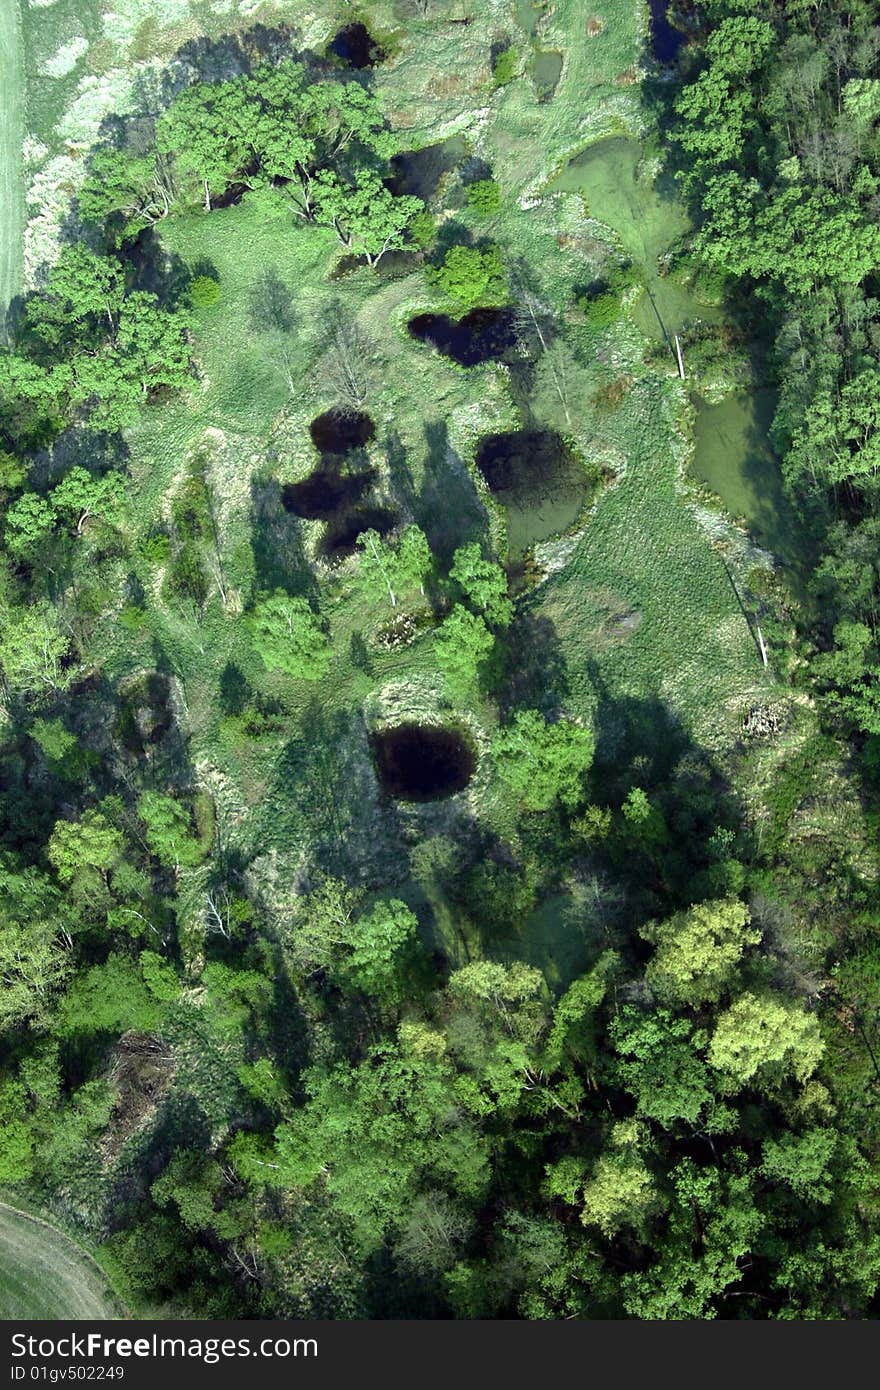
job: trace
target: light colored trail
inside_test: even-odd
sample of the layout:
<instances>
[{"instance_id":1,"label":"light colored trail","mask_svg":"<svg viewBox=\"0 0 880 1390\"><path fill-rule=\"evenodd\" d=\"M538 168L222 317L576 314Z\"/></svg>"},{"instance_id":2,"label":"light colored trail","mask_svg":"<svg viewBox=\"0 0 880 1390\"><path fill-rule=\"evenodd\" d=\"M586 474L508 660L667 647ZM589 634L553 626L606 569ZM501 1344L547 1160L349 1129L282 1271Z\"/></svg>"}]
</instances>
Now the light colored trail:
<instances>
[{"instance_id":1,"label":"light colored trail","mask_svg":"<svg viewBox=\"0 0 880 1390\"><path fill-rule=\"evenodd\" d=\"M24 57L19 0L0 0L0 342L6 342L5 320L9 302L22 289L22 263L24 220L24 193L22 181L22 148L24 136Z\"/></svg>"}]
</instances>

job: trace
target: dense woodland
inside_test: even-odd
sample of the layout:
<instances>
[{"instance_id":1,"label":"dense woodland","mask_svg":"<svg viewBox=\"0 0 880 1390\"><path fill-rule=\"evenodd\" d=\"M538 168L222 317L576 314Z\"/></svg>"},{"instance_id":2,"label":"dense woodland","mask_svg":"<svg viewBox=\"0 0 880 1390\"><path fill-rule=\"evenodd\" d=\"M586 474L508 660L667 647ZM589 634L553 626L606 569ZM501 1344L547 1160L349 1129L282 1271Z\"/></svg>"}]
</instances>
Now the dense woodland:
<instances>
[{"instance_id":1,"label":"dense woodland","mask_svg":"<svg viewBox=\"0 0 880 1390\"><path fill-rule=\"evenodd\" d=\"M256 199L268 217L332 230L346 252L376 270L387 255L409 249L453 314L514 302L533 348L552 334L497 244L444 244L429 210L388 178L397 143L370 88L280 53L232 80L185 87L159 116L150 150L99 149L78 199L79 233L22 308L0 366L2 537L0 648L4 705L0 858L0 1186L85 1232L121 1295L136 1312L210 1317L859 1318L875 1315L880 1268L880 968L878 883L821 835L792 857L784 826L810 776L814 747L785 769L769 834L754 838L740 800L703 754L670 730L667 762L638 777L638 748L596 776L594 731L530 702L515 678L531 635L500 558L476 542L437 555L418 525L360 534L356 584L394 639L414 597L452 699L478 688L502 713L488 756L516 811L516 852L479 834L431 834L413 848L451 909L500 937L576 862L589 859L623 902L590 969L559 992L534 965L482 955L462 964L426 948L414 908L383 886L332 873L320 854L302 869L297 908L279 928L222 828L208 790L175 774L187 756L170 699L121 689L89 659L89 639L123 569L130 577L117 621L138 628L145 584L190 627L224 579L211 486L195 460L171 510L132 558L122 523L129 500L120 432L191 388L198 366L191 314L224 291L206 266L170 286L149 281L143 249L165 220ZM846 740L847 773L872 836L880 810L880 32L872 4L706 0L676 16L689 35L674 76L646 82L644 100L698 229L681 254L693 274L716 282L780 392L772 433L803 535L800 593L790 599L786 681L816 703L824 742ZM331 655L322 582L299 593L256 588L234 620L266 669L321 688ZM364 405L358 331L340 318L332 326L334 388L345 411ZM233 671L218 694L235 740L254 738L285 711L237 686ZM625 266L576 310L612 322L630 285ZM316 798L332 799L317 732L303 754ZM60 476L46 467L47 449L65 435L81 441L80 456ZM812 938L793 944L784 931L790 907L806 908ZM468 196L491 213L501 195L488 172ZM166 759L142 756L157 730L174 744Z\"/></svg>"}]
</instances>

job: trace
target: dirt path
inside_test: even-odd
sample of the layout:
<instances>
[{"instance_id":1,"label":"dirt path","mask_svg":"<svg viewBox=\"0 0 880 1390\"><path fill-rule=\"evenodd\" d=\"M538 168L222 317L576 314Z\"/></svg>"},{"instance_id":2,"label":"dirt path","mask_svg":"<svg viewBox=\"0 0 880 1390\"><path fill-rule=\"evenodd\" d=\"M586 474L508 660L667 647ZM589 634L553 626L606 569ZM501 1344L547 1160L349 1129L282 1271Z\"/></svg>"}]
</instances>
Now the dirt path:
<instances>
[{"instance_id":1,"label":"dirt path","mask_svg":"<svg viewBox=\"0 0 880 1390\"><path fill-rule=\"evenodd\" d=\"M0 1202L0 1320L30 1319L75 1320L117 1318L120 1313L103 1272L90 1255L59 1230L40 1219Z\"/></svg>"},{"instance_id":2,"label":"dirt path","mask_svg":"<svg viewBox=\"0 0 880 1390\"><path fill-rule=\"evenodd\" d=\"M5 319L9 301L21 290L22 254L22 240L24 224L24 207L21 166L24 131L24 58L20 17L19 0L0 0L0 145L0 342L6 342Z\"/></svg>"}]
</instances>

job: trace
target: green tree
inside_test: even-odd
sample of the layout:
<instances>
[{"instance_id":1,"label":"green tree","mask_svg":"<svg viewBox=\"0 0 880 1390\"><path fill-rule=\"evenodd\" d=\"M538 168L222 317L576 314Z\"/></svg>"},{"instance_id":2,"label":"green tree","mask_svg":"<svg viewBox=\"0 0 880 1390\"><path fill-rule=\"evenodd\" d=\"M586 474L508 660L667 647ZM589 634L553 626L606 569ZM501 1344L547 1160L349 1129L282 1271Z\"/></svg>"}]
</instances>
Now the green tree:
<instances>
[{"instance_id":1,"label":"green tree","mask_svg":"<svg viewBox=\"0 0 880 1390\"><path fill-rule=\"evenodd\" d=\"M525 811L547 811L557 800L568 809L576 807L584 797L584 778L591 765L595 746L593 732L565 719L549 724L537 710L520 710L509 725L501 728L493 740L493 755L498 773L516 795Z\"/></svg>"},{"instance_id":2,"label":"green tree","mask_svg":"<svg viewBox=\"0 0 880 1390\"><path fill-rule=\"evenodd\" d=\"M508 294L505 272L500 250L494 246L482 250L476 247L454 246L447 251L442 264L428 268L427 274L432 285L454 302L461 311L478 307L505 304Z\"/></svg>"},{"instance_id":3,"label":"green tree","mask_svg":"<svg viewBox=\"0 0 880 1390\"><path fill-rule=\"evenodd\" d=\"M84 221L103 225L111 243L117 246L136 238L145 227L153 226L168 215L173 200L169 182L153 155L134 155L125 151L105 149L96 152L91 161L90 169L77 195L78 210Z\"/></svg>"},{"instance_id":4,"label":"green tree","mask_svg":"<svg viewBox=\"0 0 880 1390\"><path fill-rule=\"evenodd\" d=\"M288 596L281 590L274 595L258 600L249 622L254 647L268 669L280 671L304 680L321 680L327 671L330 663L330 646L319 620L305 598Z\"/></svg>"},{"instance_id":5,"label":"green tree","mask_svg":"<svg viewBox=\"0 0 880 1390\"><path fill-rule=\"evenodd\" d=\"M76 465L52 491L50 498L53 513L73 523L77 534L81 533L87 521L94 516L111 525L118 524L122 518L125 495L124 481L120 473L112 472L97 476Z\"/></svg>"},{"instance_id":6,"label":"green tree","mask_svg":"<svg viewBox=\"0 0 880 1390\"><path fill-rule=\"evenodd\" d=\"M341 243L356 254L364 256L369 266L375 267L389 250L401 249L405 243L407 229L414 216L423 208L422 200L413 196L392 194L377 173L371 170L359 170L354 180L345 179L333 171L319 171L312 180L311 189L315 220L334 229Z\"/></svg>"},{"instance_id":7,"label":"green tree","mask_svg":"<svg viewBox=\"0 0 880 1390\"><path fill-rule=\"evenodd\" d=\"M182 867L194 867L204 861L207 851L193 832L192 820L189 810L173 797L154 791L147 791L142 794L138 801L138 813L145 827L147 843L151 851L162 864L177 871Z\"/></svg>"},{"instance_id":8,"label":"green tree","mask_svg":"<svg viewBox=\"0 0 880 1390\"><path fill-rule=\"evenodd\" d=\"M111 873L122 861L125 845L123 834L98 810L92 809L85 812L78 821L59 820L55 825L48 843L47 855L56 872L61 883L68 886L80 885L88 889L96 879L105 886Z\"/></svg>"},{"instance_id":9,"label":"green tree","mask_svg":"<svg viewBox=\"0 0 880 1390\"><path fill-rule=\"evenodd\" d=\"M80 973L74 978L60 1004L57 1017L57 1030L62 1038L108 1033L117 1036L130 1030L151 1034L158 1026L162 1017L163 1007L148 988L135 962L119 954L111 954L103 964L96 965Z\"/></svg>"},{"instance_id":10,"label":"green tree","mask_svg":"<svg viewBox=\"0 0 880 1390\"><path fill-rule=\"evenodd\" d=\"M417 918L405 904L396 898L377 901L369 912L351 921L346 928L344 940L348 950L342 962L342 974L359 990L375 998L392 1001L398 998L402 985L401 969L417 940Z\"/></svg>"}]
</instances>

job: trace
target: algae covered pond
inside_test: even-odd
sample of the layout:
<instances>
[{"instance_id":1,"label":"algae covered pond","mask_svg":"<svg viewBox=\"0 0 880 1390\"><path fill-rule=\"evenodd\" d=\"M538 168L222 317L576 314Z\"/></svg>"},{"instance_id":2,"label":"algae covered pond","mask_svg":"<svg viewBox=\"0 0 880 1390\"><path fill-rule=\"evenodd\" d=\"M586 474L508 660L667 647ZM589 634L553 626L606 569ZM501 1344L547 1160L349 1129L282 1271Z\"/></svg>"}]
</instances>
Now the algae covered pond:
<instances>
[{"instance_id":1,"label":"algae covered pond","mask_svg":"<svg viewBox=\"0 0 880 1390\"><path fill-rule=\"evenodd\" d=\"M728 512L735 518L744 520L757 541L783 560L792 559L799 548L795 543L796 519L784 491L778 461L769 442L769 431L776 405L776 393L769 388L759 388L753 391L733 393L717 404L709 404L697 396L693 398L697 411L694 435L695 449L690 471L722 500Z\"/></svg>"},{"instance_id":2,"label":"algae covered pond","mask_svg":"<svg viewBox=\"0 0 880 1390\"><path fill-rule=\"evenodd\" d=\"M650 339L667 338L698 320L719 323L723 318L723 308L702 303L688 287L660 273L663 256L691 230L688 215L665 174L653 181L643 173L643 146L630 138L614 136L600 141L575 156L550 186L554 190L581 192L590 215L614 228L623 251L646 275L646 291L635 304L632 318ZM695 451L690 471L721 499L730 515L745 522L757 541L783 560L794 556L796 520L783 488L778 461L768 440L775 406L775 393L760 387L752 391L735 391L715 405L696 396Z\"/></svg>"},{"instance_id":3,"label":"algae covered pond","mask_svg":"<svg viewBox=\"0 0 880 1390\"><path fill-rule=\"evenodd\" d=\"M548 186L551 191L581 193L589 215L616 231L622 252L645 273L646 291L635 306L634 317L640 329L653 339L680 331L684 324L697 318L710 321L721 316L718 309L699 302L691 291L660 271L659 259L690 230L690 221L668 174L652 180L643 168L645 149L636 141L619 135L597 141L575 156Z\"/></svg>"}]
</instances>

